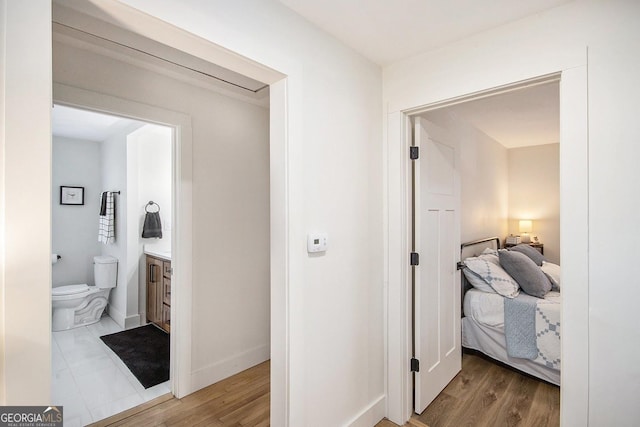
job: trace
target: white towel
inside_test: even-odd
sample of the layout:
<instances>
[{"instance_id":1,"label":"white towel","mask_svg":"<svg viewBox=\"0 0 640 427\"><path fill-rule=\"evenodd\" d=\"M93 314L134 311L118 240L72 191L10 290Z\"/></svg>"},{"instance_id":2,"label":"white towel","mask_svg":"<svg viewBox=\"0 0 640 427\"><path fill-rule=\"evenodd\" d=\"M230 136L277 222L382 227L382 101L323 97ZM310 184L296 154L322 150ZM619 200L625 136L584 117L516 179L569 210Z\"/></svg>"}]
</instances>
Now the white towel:
<instances>
[{"instance_id":1,"label":"white towel","mask_svg":"<svg viewBox=\"0 0 640 427\"><path fill-rule=\"evenodd\" d=\"M115 242L115 218L116 210L114 192L103 192L100 199L105 203L105 209L101 209L105 214L99 216L99 230L98 241L104 244L110 244ZM106 193L106 197L102 196Z\"/></svg>"}]
</instances>

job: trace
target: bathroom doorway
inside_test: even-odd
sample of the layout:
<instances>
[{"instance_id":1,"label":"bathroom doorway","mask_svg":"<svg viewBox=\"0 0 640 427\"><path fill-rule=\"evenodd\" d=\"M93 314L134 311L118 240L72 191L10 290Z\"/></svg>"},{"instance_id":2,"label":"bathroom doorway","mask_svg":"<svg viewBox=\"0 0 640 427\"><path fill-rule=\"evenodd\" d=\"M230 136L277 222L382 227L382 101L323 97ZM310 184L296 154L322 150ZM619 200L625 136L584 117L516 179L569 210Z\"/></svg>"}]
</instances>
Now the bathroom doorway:
<instances>
[{"instance_id":1,"label":"bathroom doorway","mask_svg":"<svg viewBox=\"0 0 640 427\"><path fill-rule=\"evenodd\" d=\"M175 185L173 175L174 129L170 127L63 105L55 105L52 114L52 299L54 322L52 341L52 395L55 402L65 407L65 422L77 421L83 425L102 419L172 391L169 375L170 357L171 258ZM147 255L166 263L167 269L153 272L155 277L161 277L162 291L148 295ZM113 283L107 280L107 289L98 289L103 276L105 260L117 262L112 272ZM149 300L159 297L161 320L148 313ZM113 343L116 338L129 348L133 347L139 355L123 355ZM72 314L57 315L65 309ZM150 318L155 324L144 326ZM135 338L127 338L128 334L136 334ZM145 366L138 366L143 358Z\"/></svg>"}]
</instances>

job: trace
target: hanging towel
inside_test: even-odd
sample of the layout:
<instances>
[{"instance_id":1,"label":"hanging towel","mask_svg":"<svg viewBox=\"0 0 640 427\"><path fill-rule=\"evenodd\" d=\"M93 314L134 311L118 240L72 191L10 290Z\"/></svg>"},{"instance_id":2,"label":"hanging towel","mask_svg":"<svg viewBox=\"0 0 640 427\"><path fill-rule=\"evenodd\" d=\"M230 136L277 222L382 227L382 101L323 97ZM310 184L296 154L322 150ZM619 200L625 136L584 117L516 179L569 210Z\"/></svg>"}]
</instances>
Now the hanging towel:
<instances>
[{"instance_id":1,"label":"hanging towel","mask_svg":"<svg viewBox=\"0 0 640 427\"><path fill-rule=\"evenodd\" d=\"M145 217L142 234L142 238L162 238L162 228L160 216L159 211L155 212L148 212L147 210Z\"/></svg>"},{"instance_id":2,"label":"hanging towel","mask_svg":"<svg viewBox=\"0 0 640 427\"><path fill-rule=\"evenodd\" d=\"M101 195L101 206L99 220L99 229L98 242L105 244L111 244L115 242L115 220L116 212L115 197L113 192L103 192Z\"/></svg>"},{"instance_id":3,"label":"hanging towel","mask_svg":"<svg viewBox=\"0 0 640 427\"><path fill-rule=\"evenodd\" d=\"M101 201L100 216L104 216L106 215L107 203L107 196L108 192L103 192L101 196Z\"/></svg>"}]
</instances>

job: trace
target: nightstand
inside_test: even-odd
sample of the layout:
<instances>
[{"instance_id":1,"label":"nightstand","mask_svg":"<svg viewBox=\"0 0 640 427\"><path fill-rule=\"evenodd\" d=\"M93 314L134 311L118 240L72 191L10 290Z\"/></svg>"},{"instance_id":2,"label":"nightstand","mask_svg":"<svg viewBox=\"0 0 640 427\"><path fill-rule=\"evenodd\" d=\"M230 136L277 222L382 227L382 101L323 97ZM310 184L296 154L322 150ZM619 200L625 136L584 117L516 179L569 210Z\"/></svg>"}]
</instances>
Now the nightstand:
<instances>
[{"instance_id":1,"label":"nightstand","mask_svg":"<svg viewBox=\"0 0 640 427\"><path fill-rule=\"evenodd\" d=\"M539 251L543 256L544 254L544 244L542 243L536 243L534 242L527 244ZM513 244L509 244L505 243L504 246L505 248L509 248L517 245Z\"/></svg>"}]
</instances>

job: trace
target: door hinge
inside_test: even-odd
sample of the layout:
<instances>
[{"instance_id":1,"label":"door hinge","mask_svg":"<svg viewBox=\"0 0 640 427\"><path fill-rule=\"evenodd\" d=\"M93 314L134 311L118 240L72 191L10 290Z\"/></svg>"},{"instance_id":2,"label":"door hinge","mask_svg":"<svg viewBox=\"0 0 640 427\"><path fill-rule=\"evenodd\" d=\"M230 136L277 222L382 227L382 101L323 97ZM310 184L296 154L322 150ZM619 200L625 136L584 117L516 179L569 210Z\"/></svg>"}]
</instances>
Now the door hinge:
<instances>
[{"instance_id":1,"label":"door hinge","mask_svg":"<svg viewBox=\"0 0 640 427\"><path fill-rule=\"evenodd\" d=\"M410 264L411 266L415 266L419 265L419 255L420 254L414 252L410 253Z\"/></svg>"},{"instance_id":2,"label":"door hinge","mask_svg":"<svg viewBox=\"0 0 640 427\"><path fill-rule=\"evenodd\" d=\"M419 372L419 360L415 358L412 358L410 361L410 366L411 372Z\"/></svg>"},{"instance_id":3,"label":"door hinge","mask_svg":"<svg viewBox=\"0 0 640 427\"><path fill-rule=\"evenodd\" d=\"M463 261L458 261L456 265L456 270L462 270L466 268L466 266Z\"/></svg>"},{"instance_id":4,"label":"door hinge","mask_svg":"<svg viewBox=\"0 0 640 427\"><path fill-rule=\"evenodd\" d=\"M411 160L415 160L419 158L419 147L417 146L411 146L410 149L410 158Z\"/></svg>"}]
</instances>

